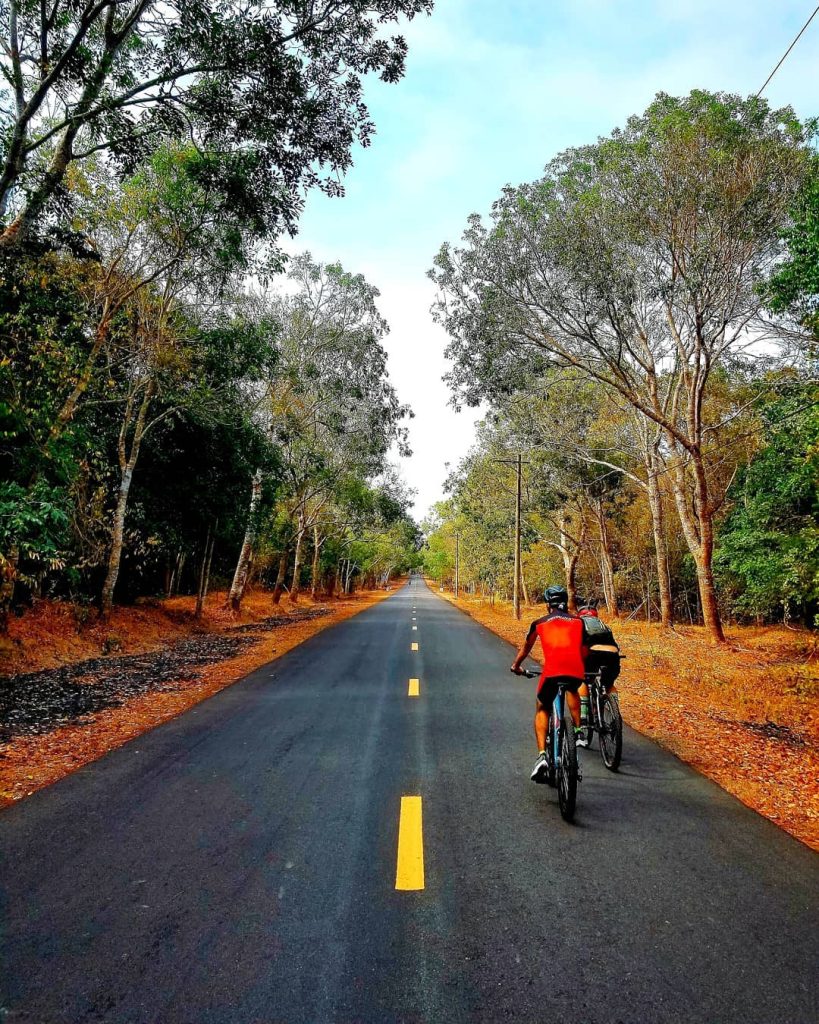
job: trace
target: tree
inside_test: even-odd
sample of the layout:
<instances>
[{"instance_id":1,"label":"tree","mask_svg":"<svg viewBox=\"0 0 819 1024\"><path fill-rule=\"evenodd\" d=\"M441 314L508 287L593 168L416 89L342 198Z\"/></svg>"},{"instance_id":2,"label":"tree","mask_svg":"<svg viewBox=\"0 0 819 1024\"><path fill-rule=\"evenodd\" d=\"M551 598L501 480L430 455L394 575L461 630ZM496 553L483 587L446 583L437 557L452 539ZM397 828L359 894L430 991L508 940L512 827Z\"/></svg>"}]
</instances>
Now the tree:
<instances>
[{"instance_id":1,"label":"tree","mask_svg":"<svg viewBox=\"0 0 819 1024\"><path fill-rule=\"evenodd\" d=\"M42 4L12 0L0 8L1 68L6 87L3 92L0 161L0 246L14 246L60 193L70 166L100 152L130 175L156 145L169 139L188 138L209 155L200 168L202 184L218 185L224 216L268 236L294 229L305 186L318 185L330 193L340 193L339 177L349 165L353 143L368 144L373 128L362 98L361 76L373 71L389 83L402 76L407 45L400 35L386 37L382 26L432 10L432 0L296 0L289 2L214 3L210 0L158 3L153 0L88 0Z\"/></svg>"},{"instance_id":2,"label":"tree","mask_svg":"<svg viewBox=\"0 0 819 1024\"><path fill-rule=\"evenodd\" d=\"M196 171L202 156L190 148L170 147L158 150L144 168L119 188L104 168L82 186L83 223L98 260L99 273L86 276L91 283L90 306L99 309L99 319L83 370L68 394L52 427L52 437L72 419L102 356L106 355L108 378L121 383L122 417L117 444L119 479L106 577L101 590L102 615L110 614L121 560L127 507L135 468L144 437L177 409L193 401L204 404L210 388L197 374L197 344L209 335L201 331L207 305L197 301L197 324L185 307L193 308L193 298L222 290L233 274L247 266L250 241L245 234L221 220L212 190L199 182ZM156 410L156 398L164 399Z\"/></svg>"},{"instance_id":3,"label":"tree","mask_svg":"<svg viewBox=\"0 0 819 1024\"><path fill-rule=\"evenodd\" d=\"M771 112L764 101L696 91L682 100L660 94L642 117L634 117L609 139L559 155L537 183L507 189L493 207L490 226L472 216L461 248L442 247L431 274L442 292L436 313L450 334L449 353L456 363L449 380L458 395L473 402L520 389L528 371L552 365L575 368L617 394L662 433L662 458L686 541L695 563L704 620L715 642L724 639L713 577L714 517L720 503L711 486L710 462L726 419L708 419L708 395L717 369L733 359L758 355L762 342L777 340L779 329L765 314L758 285L770 273L782 251L781 233L809 162L806 133L789 108Z\"/></svg>"},{"instance_id":4,"label":"tree","mask_svg":"<svg viewBox=\"0 0 819 1024\"><path fill-rule=\"evenodd\" d=\"M391 443L408 452L402 420L411 412L400 404L387 375L386 354L380 341L388 329L376 306L379 292L360 275L349 274L338 264L321 265L305 254L292 260L288 273L291 290L253 300L277 325L277 371L266 380L258 410L282 459L282 478L278 500L285 527L273 602L277 602L283 590L291 546L293 553L290 599L297 600L301 586L301 570L305 538L318 527L339 483L350 474L365 479L376 477L384 468ZM230 598L233 608L238 607L255 537L251 537L239 556Z\"/></svg>"},{"instance_id":5,"label":"tree","mask_svg":"<svg viewBox=\"0 0 819 1024\"><path fill-rule=\"evenodd\" d=\"M814 625L819 611L819 421L819 393L814 383L792 381L784 396L764 404L762 411L764 445L755 457L738 474L731 489L732 508L720 532L716 565L718 575L736 613L770 618L780 613Z\"/></svg>"}]
</instances>

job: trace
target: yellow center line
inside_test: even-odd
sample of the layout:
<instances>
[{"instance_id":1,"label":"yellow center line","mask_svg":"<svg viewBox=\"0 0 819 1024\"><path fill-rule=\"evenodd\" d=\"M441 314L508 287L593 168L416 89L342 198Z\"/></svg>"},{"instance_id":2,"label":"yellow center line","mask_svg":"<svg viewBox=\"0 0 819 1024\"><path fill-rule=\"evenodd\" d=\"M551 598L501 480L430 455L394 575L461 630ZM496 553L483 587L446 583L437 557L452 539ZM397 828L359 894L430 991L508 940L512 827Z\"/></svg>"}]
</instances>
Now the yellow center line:
<instances>
[{"instance_id":1,"label":"yellow center line","mask_svg":"<svg viewBox=\"0 0 819 1024\"><path fill-rule=\"evenodd\" d=\"M422 890L425 886L423 849L422 800L421 796L402 796L401 801L395 890L413 891Z\"/></svg>"},{"instance_id":2,"label":"yellow center line","mask_svg":"<svg viewBox=\"0 0 819 1024\"><path fill-rule=\"evenodd\" d=\"M408 697L419 697L419 678L409 678Z\"/></svg>"},{"instance_id":3,"label":"yellow center line","mask_svg":"<svg viewBox=\"0 0 819 1024\"><path fill-rule=\"evenodd\" d=\"M411 650L413 651L417 651L419 650L419 646L417 642L413 642L411 645Z\"/></svg>"}]
</instances>

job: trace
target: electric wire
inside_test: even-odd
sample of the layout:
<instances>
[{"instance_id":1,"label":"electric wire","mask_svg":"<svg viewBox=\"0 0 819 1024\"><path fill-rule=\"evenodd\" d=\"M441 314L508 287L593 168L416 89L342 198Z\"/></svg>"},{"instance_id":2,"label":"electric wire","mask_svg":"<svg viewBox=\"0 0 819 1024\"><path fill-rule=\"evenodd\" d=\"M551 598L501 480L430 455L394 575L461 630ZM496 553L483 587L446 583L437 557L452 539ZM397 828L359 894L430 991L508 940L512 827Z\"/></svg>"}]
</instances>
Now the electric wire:
<instances>
[{"instance_id":1,"label":"electric wire","mask_svg":"<svg viewBox=\"0 0 819 1024\"><path fill-rule=\"evenodd\" d=\"M786 51L757 93L755 98L759 98L761 94L765 89L808 27L818 12L819 14L819 4L814 10Z\"/></svg>"}]
</instances>

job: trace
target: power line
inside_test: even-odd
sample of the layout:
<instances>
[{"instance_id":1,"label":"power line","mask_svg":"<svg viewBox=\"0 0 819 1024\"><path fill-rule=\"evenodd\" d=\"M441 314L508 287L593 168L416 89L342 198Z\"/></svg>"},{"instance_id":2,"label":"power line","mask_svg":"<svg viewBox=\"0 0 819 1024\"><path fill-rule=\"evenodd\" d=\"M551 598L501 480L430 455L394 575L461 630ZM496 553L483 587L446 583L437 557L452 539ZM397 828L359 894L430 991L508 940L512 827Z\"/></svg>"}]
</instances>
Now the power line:
<instances>
[{"instance_id":1,"label":"power line","mask_svg":"<svg viewBox=\"0 0 819 1024\"><path fill-rule=\"evenodd\" d=\"M819 11L819 6L817 6L794 39L784 54L768 77L765 82L756 95L756 99L760 96L803 34Z\"/></svg>"}]
</instances>

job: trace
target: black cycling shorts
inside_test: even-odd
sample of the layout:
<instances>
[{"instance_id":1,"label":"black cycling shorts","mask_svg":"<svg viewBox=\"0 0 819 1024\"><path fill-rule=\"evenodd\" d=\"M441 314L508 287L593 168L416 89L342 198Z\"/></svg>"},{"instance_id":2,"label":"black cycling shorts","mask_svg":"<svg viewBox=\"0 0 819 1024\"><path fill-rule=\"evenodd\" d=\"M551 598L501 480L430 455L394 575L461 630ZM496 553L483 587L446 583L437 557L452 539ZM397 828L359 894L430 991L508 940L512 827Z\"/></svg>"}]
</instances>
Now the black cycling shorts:
<instances>
[{"instance_id":1,"label":"black cycling shorts","mask_svg":"<svg viewBox=\"0 0 819 1024\"><path fill-rule=\"evenodd\" d=\"M537 693L537 700L547 709L551 706L557 694L559 685L563 684L565 689L570 692L576 693L579 687L583 684L584 680L568 677L553 677L542 681Z\"/></svg>"}]
</instances>

